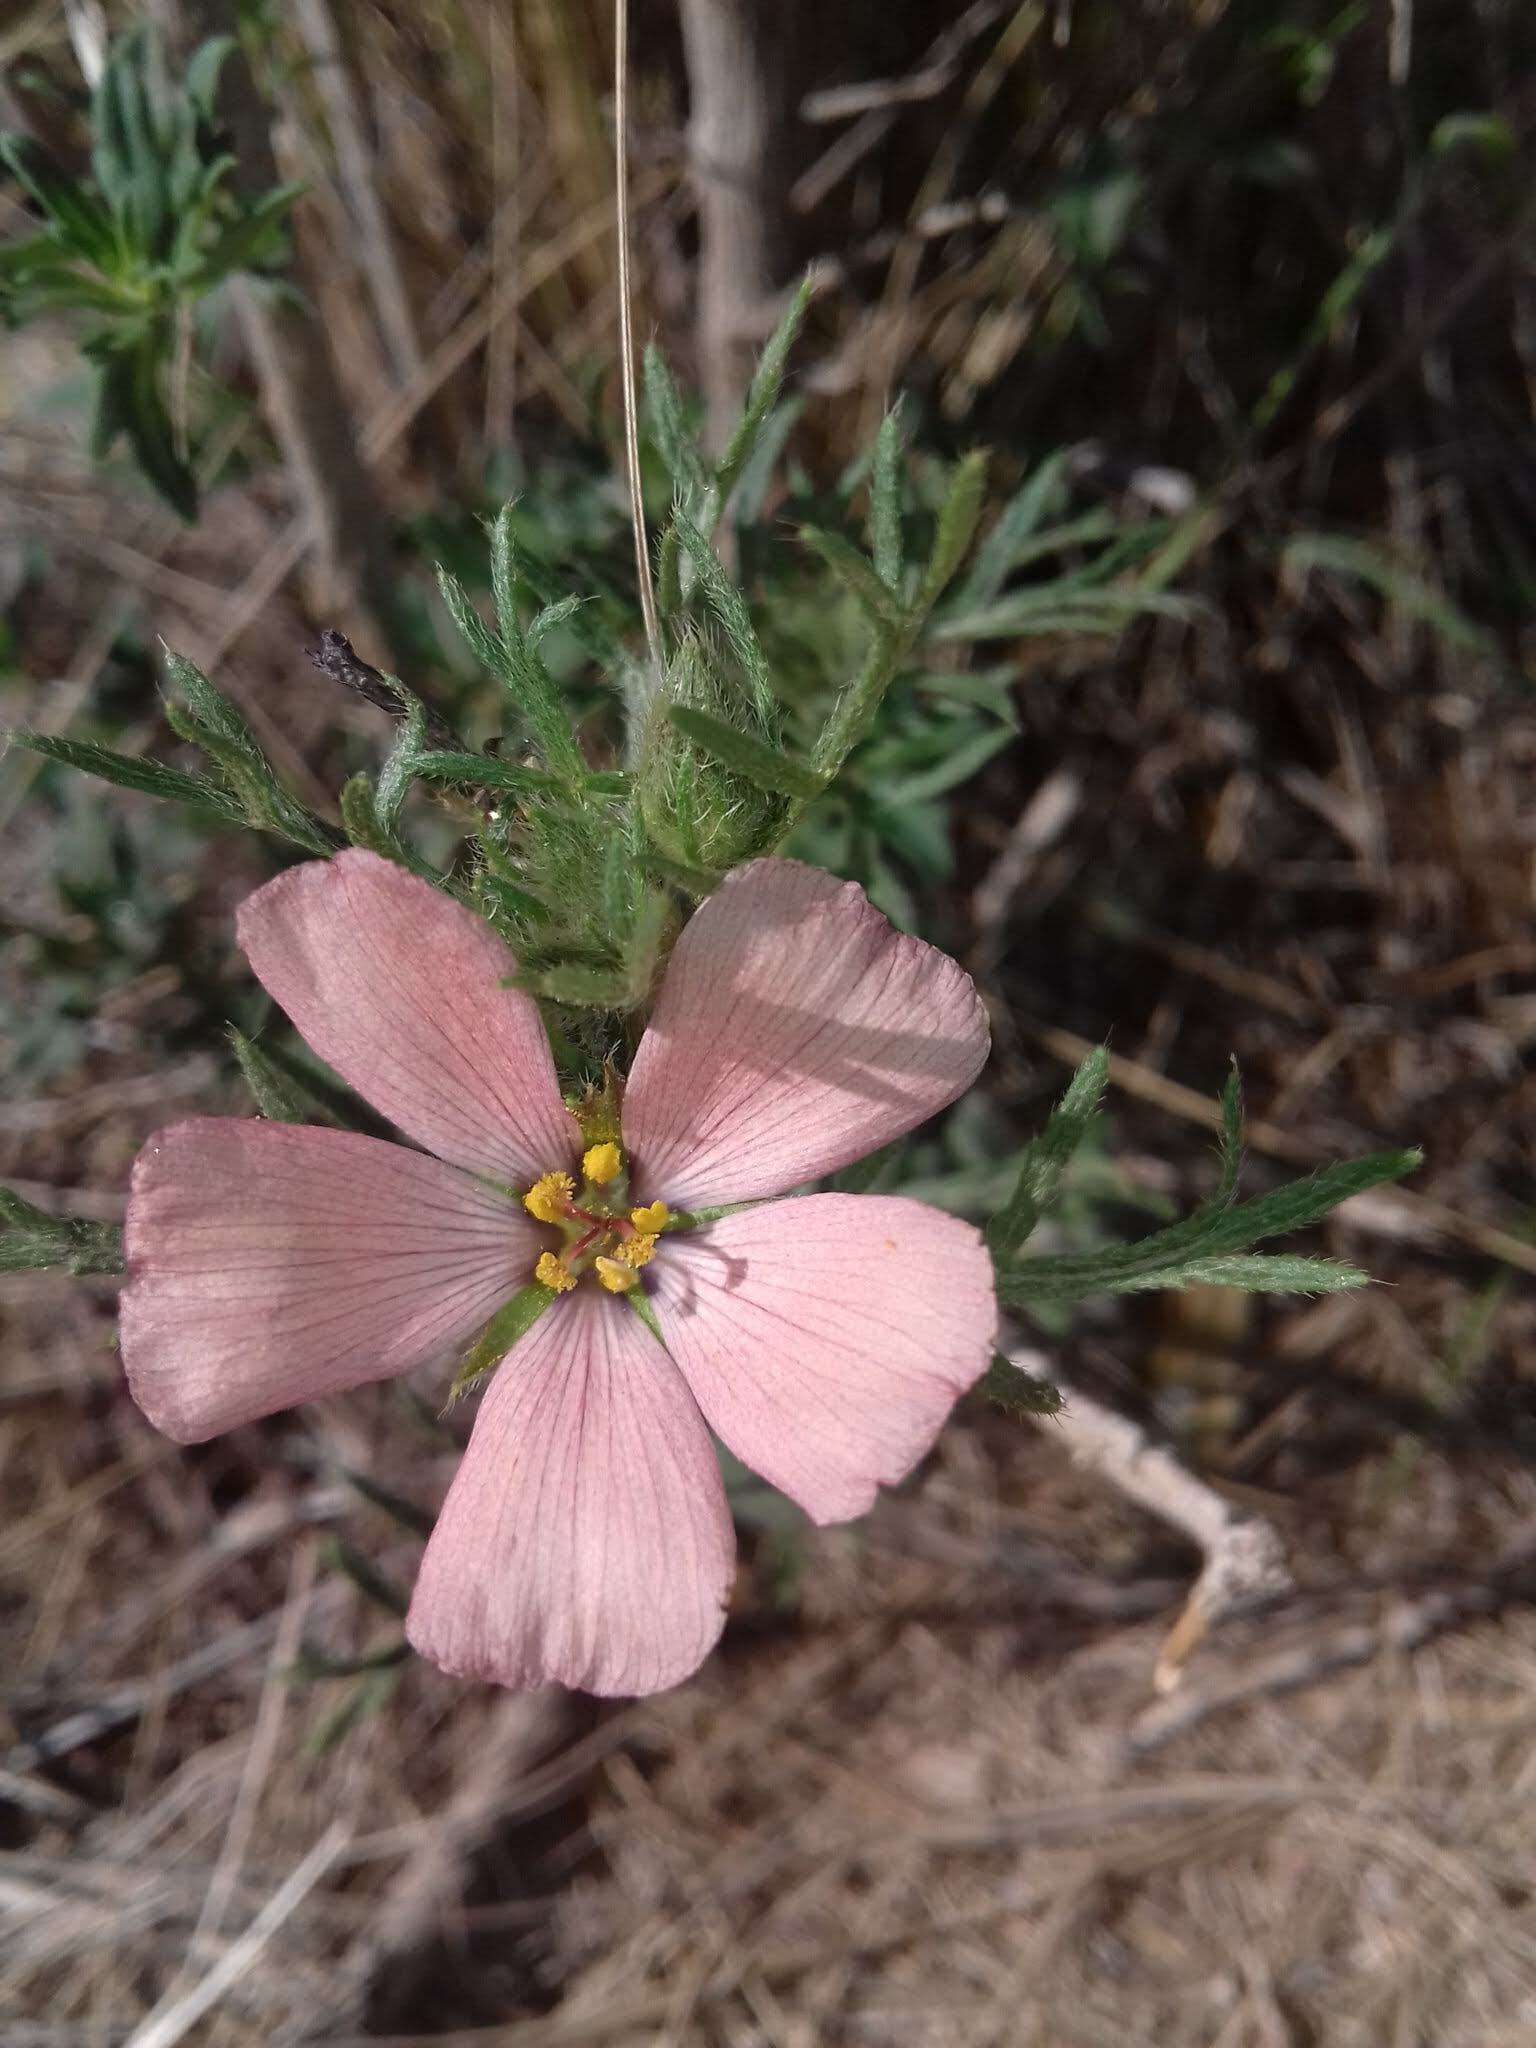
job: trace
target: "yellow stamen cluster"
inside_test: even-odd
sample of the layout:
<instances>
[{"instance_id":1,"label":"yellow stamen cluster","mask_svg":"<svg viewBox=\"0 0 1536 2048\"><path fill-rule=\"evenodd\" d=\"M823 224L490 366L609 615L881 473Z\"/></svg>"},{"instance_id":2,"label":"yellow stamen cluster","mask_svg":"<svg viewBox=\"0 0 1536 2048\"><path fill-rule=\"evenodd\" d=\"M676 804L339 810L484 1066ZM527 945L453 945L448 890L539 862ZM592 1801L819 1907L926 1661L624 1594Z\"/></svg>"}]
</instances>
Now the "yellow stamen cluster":
<instances>
[{"instance_id":1,"label":"yellow stamen cluster","mask_svg":"<svg viewBox=\"0 0 1536 2048\"><path fill-rule=\"evenodd\" d=\"M638 1285L638 1275L629 1264L621 1263L619 1259L600 1256L593 1262L599 1283L608 1291L615 1294L626 1294Z\"/></svg>"},{"instance_id":2,"label":"yellow stamen cluster","mask_svg":"<svg viewBox=\"0 0 1536 2048\"><path fill-rule=\"evenodd\" d=\"M574 1197L575 1189L571 1175L564 1172L550 1172L539 1179L524 1197L524 1207L538 1221L549 1224L559 1222L566 1215L568 1206Z\"/></svg>"},{"instance_id":3,"label":"yellow stamen cluster","mask_svg":"<svg viewBox=\"0 0 1536 2048\"><path fill-rule=\"evenodd\" d=\"M555 1254L546 1251L540 1256L535 1269L535 1280L557 1294L569 1291L577 1285L576 1278Z\"/></svg>"},{"instance_id":4,"label":"yellow stamen cluster","mask_svg":"<svg viewBox=\"0 0 1536 2048\"><path fill-rule=\"evenodd\" d=\"M602 1142L588 1148L584 1153L582 1167L586 1179L595 1186L604 1186L613 1181L621 1172L623 1163L620 1147L614 1142Z\"/></svg>"},{"instance_id":5,"label":"yellow stamen cluster","mask_svg":"<svg viewBox=\"0 0 1536 2048\"><path fill-rule=\"evenodd\" d=\"M582 1161L585 1188L578 1202L573 1174L557 1170L541 1176L523 1198L526 1211L541 1223L558 1226L567 1241L563 1253L543 1252L535 1267L535 1280L557 1294L572 1290L584 1271L592 1270L605 1290L615 1294L627 1294L638 1285L638 1274L655 1254L660 1234L673 1219L668 1205L660 1200L631 1209L627 1221L609 1205L609 1199L593 1192L619 1179L626 1165L619 1143L605 1139L586 1148Z\"/></svg>"}]
</instances>

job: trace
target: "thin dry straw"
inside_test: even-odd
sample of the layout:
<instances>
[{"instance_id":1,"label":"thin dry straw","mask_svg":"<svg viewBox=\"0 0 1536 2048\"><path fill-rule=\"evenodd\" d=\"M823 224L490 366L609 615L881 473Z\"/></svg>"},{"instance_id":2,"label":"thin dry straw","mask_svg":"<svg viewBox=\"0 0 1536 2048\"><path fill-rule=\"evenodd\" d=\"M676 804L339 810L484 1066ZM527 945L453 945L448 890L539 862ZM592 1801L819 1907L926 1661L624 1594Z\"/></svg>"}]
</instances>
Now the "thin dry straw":
<instances>
[{"instance_id":1,"label":"thin dry straw","mask_svg":"<svg viewBox=\"0 0 1536 2048\"><path fill-rule=\"evenodd\" d=\"M663 655L646 534L640 472L636 378L630 262L630 210L628 168L628 0L615 0L615 131L618 276L626 473L629 493L639 591L651 661L659 676L663 666Z\"/></svg>"}]
</instances>

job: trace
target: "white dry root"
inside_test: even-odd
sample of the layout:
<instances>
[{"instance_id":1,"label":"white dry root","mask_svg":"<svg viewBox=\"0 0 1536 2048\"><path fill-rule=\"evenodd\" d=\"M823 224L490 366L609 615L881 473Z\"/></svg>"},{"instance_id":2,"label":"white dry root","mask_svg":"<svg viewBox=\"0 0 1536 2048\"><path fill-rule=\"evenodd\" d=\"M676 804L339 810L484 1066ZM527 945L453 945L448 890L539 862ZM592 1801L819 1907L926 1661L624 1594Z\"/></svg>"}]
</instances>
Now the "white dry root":
<instances>
[{"instance_id":1,"label":"white dry root","mask_svg":"<svg viewBox=\"0 0 1536 2048\"><path fill-rule=\"evenodd\" d=\"M1120 1493L1175 1527L1201 1550L1205 1563L1179 1616L1163 1644L1153 1674L1154 1690L1165 1695L1179 1686L1189 1659L1211 1626L1226 1615L1253 1602L1283 1595L1295 1589L1281 1537L1270 1521L1236 1509L1180 1463L1172 1451L1152 1440L1137 1422L1116 1413L1063 1380L1053 1361L1037 1350L1015 1347L1006 1354L1017 1369L1033 1379L1056 1387L1063 1398L1060 1412L1037 1418L1039 1425L1064 1439L1074 1461L1096 1472Z\"/></svg>"}]
</instances>

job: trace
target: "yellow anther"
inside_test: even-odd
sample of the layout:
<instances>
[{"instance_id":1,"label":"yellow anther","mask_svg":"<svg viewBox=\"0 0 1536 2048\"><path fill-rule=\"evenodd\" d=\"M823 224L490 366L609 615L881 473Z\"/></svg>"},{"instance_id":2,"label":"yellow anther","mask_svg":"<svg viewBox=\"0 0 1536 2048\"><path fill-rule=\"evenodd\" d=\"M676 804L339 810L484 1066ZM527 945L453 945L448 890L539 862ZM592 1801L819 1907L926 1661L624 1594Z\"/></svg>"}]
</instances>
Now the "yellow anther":
<instances>
[{"instance_id":1,"label":"yellow anther","mask_svg":"<svg viewBox=\"0 0 1536 2048\"><path fill-rule=\"evenodd\" d=\"M572 1176L564 1172L550 1172L537 1181L524 1197L524 1207L537 1220L544 1223L555 1223L562 1220L575 1192Z\"/></svg>"},{"instance_id":2,"label":"yellow anther","mask_svg":"<svg viewBox=\"0 0 1536 2048\"><path fill-rule=\"evenodd\" d=\"M624 1240L616 1247L616 1255L628 1268L639 1268L648 1263L655 1252L657 1241L656 1235L644 1234Z\"/></svg>"},{"instance_id":3,"label":"yellow anther","mask_svg":"<svg viewBox=\"0 0 1536 2048\"><path fill-rule=\"evenodd\" d=\"M595 1186L604 1186L614 1180L622 1169L622 1154L618 1144L611 1142L604 1142L591 1146L584 1154L582 1164L585 1177Z\"/></svg>"},{"instance_id":4,"label":"yellow anther","mask_svg":"<svg viewBox=\"0 0 1536 2048\"><path fill-rule=\"evenodd\" d=\"M599 1282L607 1291L617 1294L625 1294L638 1285L638 1274L629 1266L609 1257L599 1256L595 1261L595 1268Z\"/></svg>"},{"instance_id":5,"label":"yellow anther","mask_svg":"<svg viewBox=\"0 0 1536 2048\"><path fill-rule=\"evenodd\" d=\"M631 1209L630 1221L637 1231L654 1236L663 1230L672 1216L668 1205L662 1201L655 1201L647 1206Z\"/></svg>"},{"instance_id":6,"label":"yellow anther","mask_svg":"<svg viewBox=\"0 0 1536 2048\"><path fill-rule=\"evenodd\" d=\"M555 1293L562 1293L575 1288L576 1278L553 1253L545 1252L540 1256L535 1269L535 1280Z\"/></svg>"}]
</instances>

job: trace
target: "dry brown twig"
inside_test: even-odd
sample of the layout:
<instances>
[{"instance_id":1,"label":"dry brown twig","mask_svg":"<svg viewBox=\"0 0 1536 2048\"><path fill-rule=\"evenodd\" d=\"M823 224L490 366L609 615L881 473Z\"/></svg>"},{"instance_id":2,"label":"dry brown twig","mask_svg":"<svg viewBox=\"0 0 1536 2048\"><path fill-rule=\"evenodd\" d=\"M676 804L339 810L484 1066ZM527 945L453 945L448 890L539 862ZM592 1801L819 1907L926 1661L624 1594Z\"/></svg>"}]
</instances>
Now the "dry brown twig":
<instances>
[{"instance_id":1,"label":"dry brown twig","mask_svg":"<svg viewBox=\"0 0 1536 2048\"><path fill-rule=\"evenodd\" d=\"M1205 1563L1180 1614L1161 1647L1153 1675L1154 1690L1168 1694L1180 1684L1188 1661L1212 1626L1238 1609L1291 1592L1293 1583L1280 1533L1264 1518L1239 1511L1181 1463L1171 1450L1153 1441L1138 1423L1118 1414L1063 1381L1055 1362L1036 1350L1018 1346L1005 1355L1028 1378L1056 1387L1063 1399L1059 1413L1037 1419L1042 1426L1061 1433L1074 1460L1100 1475L1124 1496L1176 1528L1201 1550Z\"/></svg>"}]
</instances>

